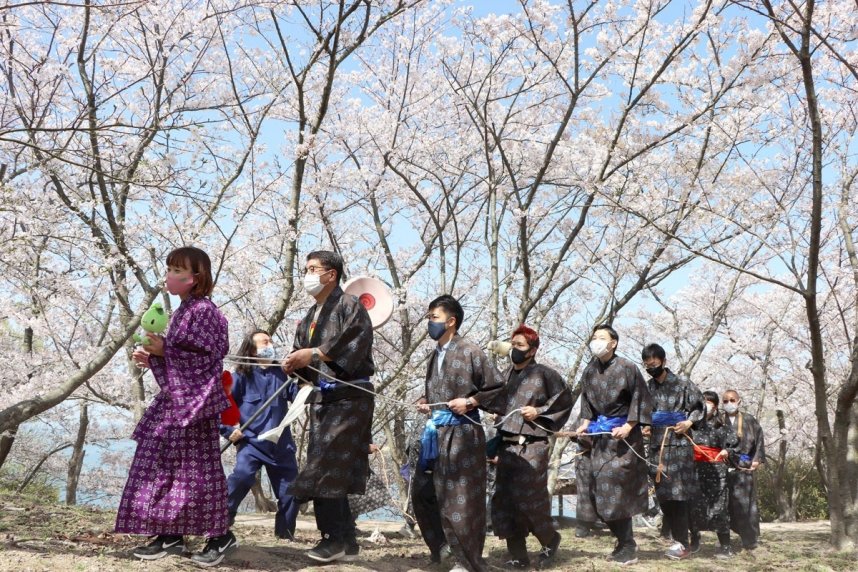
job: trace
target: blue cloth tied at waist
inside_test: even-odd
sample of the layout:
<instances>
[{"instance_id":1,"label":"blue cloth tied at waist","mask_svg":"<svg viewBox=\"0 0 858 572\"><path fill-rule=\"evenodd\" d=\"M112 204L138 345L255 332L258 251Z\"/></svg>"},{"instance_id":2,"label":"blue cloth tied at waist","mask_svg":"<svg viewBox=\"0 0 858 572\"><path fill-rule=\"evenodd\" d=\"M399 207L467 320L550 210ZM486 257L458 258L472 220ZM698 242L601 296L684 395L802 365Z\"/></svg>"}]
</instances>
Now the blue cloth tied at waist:
<instances>
[{"instance_id":1,"label":"blue cloth tied at waist","mask_svg":"<svg viewBox=\"0 0 858 572\"><path fill-rule=\"evenodd\" d=\"M335 389L340 385L335 381L331 381L326 378L320 376L318 379L320 390L324 393L329 392ZM363 378L355 380L349 381L350 384L361 384L369 382L369 378ZM343 385L349 387L345 384L341 384Z\"/></svg>"},{"instance_id":2,"label":"blue cloth tied at waist","mask_svg":"<svg viewBox=\"0 0 858 572\"><path fill-rule=\"evenodd\" d=\"M603 415L599 415L595 421L591 421L587 428L587 434L600 433L610 433L615 428L622 426L627 422L627 416L609 417Z\"/></svg>"},{"instance_id":3,"label":"blue cloth tied at waist","mask_svg":"<svg viewBox=\"0 0 858 572\"><path fill-rule=\"evenodd\" d=\"M738 456L741 464L746 464L750 465L752 460L751 456L746 454L742 454Z\"/></svg>"},{"instance_id":4,"label":"blue cloth tied at waist","mask_svg":"<svg viewBox=\"0 0 858 572\"><path fill-rule=\"evenodd\" d=\"M679 423L687 420L687 417L685 413L681 411L663 411L657 410L652 412L652 421L651 425L654 427L672 427Z\"/></svg>"},{"instance_id":5,"label":"blue cloth tied at waist","mask_svg":"<svg viewBox=\"0 0 858 572\"><path fill-rule=\"evenodd\" d=\"M438 457L439 452L437 427L462 425L469 423L474 423L479 424L479 410L474 410L464 415L457 415L448 409L440 409L438 410L433 410L430 418L426 423L421 439L421 447L418 465L421 471L425 471L430 470L433 463Z\"/></svg>"}]
</instances>

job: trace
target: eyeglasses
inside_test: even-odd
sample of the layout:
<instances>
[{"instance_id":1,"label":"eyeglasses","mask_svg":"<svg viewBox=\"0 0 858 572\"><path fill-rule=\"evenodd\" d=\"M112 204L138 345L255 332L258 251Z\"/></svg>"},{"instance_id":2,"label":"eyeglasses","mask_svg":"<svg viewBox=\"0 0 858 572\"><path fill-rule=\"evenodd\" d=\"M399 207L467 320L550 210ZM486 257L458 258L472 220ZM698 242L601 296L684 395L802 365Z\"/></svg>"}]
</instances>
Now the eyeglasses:
<instances>
[{"instance_id":1,"label":"eyeglasses","mask_svg":"<svg viewBox=\"0 0 858 572\"><path fill-rule=\"evenodd\" d=\"M311 274L322 274L332 269L320 266L319 267L311 265L302 271L302 275Z\"/></svg>"}]
</instances>

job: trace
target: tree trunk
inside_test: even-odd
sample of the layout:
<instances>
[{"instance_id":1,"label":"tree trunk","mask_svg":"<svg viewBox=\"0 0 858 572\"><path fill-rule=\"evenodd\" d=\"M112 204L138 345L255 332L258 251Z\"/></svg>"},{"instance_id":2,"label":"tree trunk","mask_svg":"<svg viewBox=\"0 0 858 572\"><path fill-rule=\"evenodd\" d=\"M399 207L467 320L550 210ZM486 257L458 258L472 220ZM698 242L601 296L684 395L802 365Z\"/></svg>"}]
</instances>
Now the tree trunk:
<instances>
[{"instance_id":1,"label":"tree trunk","mask_svg":"<svg viewBox=\"0 0 858 572\"><path fill-rule=\"evenodd\" d=\"M78 432L73 447L68 469L66 493L66 505L73 505L77 504L77 492L80 474L83 464L85 453L85 444L89 421L88 412L88 403L82 402L80 408L80 415Z\"/></svg>"},{"instance_id":2,"label":"tree trunk","mask_svg":"<svg viewBox=\"0 0 858 572\"><path fill-rule=\"evenodd\" d=\"M812 159L811 163L812 189L811 213L809 223L809 244L807 254L807 281L804 297L810 339L811 369L814 385L815 408L822 459L825 461L831 526L831 543L838 549L846 549L849 543L846 531L845 500L843 494L846 457L837 453L846 451L836 434L843 427L838 427L839 415L835 414L835 426L833 435L828 411L829 403L823 336L818 305L817 282L819 276L823 209L822 153L823 141L821 115L815 87L811 47L811 30L815 2L810 1L805 4L802 16L801 42L800 47L795 53L800 64L806 99L807 116L812 136ZM848 430L848 416L844 422Z\"/></svg>"},{"instance_id":3,"label":"tree trunk","mask_svg":"<svg viewBox=\"0 0 858 572\"><path fill-rule=\"evenodd\" d=\"M0 436L0 468L1 470L10 452L15 440L18 428L17 426L4 431Z\"/></svg>"},{"instance_id":4,"label":"tree trunk","mask_svg":"<svg viewBox=\"0 0 858 572\"><path fill-rule=\"evenodd\" d=\"M277 512L277 503L267 497L262 486L261 477L261 473L257 471L255 482L251 489L251 491L254 497L255 505L256 512Z\"/></svg>"},{"instance_id":5,"label":"tree trunk","mask_svg":"<svg viewBox=\"0 0 858 572\"><path fill-rule=\"evenodd\" d=\"M783 410L779 409L776 412L779 431L782 437L780 440L778 457L774 477L774 491L778 513L778 521L783 522L795 522L795 507L793 502L794 498L793 490L796 485L788 486L786 482L787 455L788 445L787 440L783 438L785 427L785 419Z\"/></svg>"},{"instance_id":6,"label":"tree trunk","mask_svg":"<svg viewBox=\"0 0 858 572\"><path fill-rule=\"evenodd\" d=\"M847 436L846 471L844 483L849 489L846 501L847 532L854 545L858 546L858 409L853 401L851 409L851 421Z\"/></svg>"},{"instance_id":7,"label":"tree trunk","mask_svg":"<svg viewBox=\"0 0 858 572\"><path fill-rule=\"evenodd\" d=\"M560 466L562 461L562 456L563 452L570 441L569 437L560 437L555 439L551 449L548 468L548 486L549 494L553 495L559 475Z\"/></svg>"}]
</instances>

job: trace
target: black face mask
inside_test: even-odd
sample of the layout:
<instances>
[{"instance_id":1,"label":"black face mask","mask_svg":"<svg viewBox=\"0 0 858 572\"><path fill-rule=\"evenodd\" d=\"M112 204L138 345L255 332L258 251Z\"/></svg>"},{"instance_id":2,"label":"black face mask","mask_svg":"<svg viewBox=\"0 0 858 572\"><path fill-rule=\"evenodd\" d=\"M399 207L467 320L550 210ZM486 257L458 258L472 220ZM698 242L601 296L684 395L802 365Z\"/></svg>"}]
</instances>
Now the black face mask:
<instances>
[{"instance_id":1,"label":"black face mask","mask_svg":"<svg viewBox=\"0 0 858 572\"><path fill-rule=\"evenodd\" d=\"M646 369L647 372L651 377L656 378L660 377L664 371L664 367L662 366L657 366L659 367L647 368Z\"/></svg>"},{"instance_id":2,"label":"black face mask","mask_svg":"<svg viewBox=\"0 0 858 572\"><path fill-rule=\"evenodd\" d=\"M522 363L530 357L526 355L529 350L521 350L517 348L512 348L510 354L510 358L513 363L517 365Z\"/></svg>"}]
</instances>

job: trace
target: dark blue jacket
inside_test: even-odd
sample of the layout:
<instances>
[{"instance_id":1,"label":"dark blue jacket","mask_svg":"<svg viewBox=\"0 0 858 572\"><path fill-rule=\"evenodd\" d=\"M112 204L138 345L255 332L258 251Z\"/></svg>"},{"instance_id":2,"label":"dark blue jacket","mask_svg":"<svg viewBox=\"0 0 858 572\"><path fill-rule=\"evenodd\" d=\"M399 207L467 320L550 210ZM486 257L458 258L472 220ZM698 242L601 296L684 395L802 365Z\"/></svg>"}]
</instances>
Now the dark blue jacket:
<instances>
[{"instance_id":1,"label":"dark blue jacket","mask_svg":"<svg viewBox=\"0 0 858 572\"><path fill-rule=\"evenodd\" d=\"M239 442L239 446L252 446L251 452L266 464L291 465L295 463L295 445L289 429L285 429L278 443L257 439L258 435L278 426L288 410L288 402L293 401L297 393L297 384L293 383L278 396L243 432L244 438ZM233 373L233 382L232 394L239 408L242 426L261 406L288 378L277 363L265 368L255 365L248 374ZM232 426L220 425L220 433L227 439L234 429Z\"/></svg>"}]
</instances>

